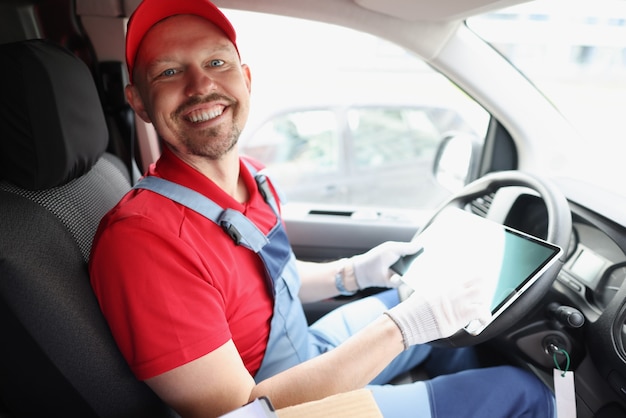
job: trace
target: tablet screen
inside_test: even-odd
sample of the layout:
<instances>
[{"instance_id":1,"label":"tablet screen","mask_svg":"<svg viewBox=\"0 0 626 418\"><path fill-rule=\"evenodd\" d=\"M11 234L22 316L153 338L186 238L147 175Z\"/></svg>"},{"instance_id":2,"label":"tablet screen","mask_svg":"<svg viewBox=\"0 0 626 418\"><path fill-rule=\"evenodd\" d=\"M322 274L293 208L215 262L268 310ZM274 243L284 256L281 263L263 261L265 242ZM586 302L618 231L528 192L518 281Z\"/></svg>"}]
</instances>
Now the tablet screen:
<instances>
[{"instance_id":1,"label":"tablet screen","mask_svg":"<svg viewBox=\"0 0 626 418\"><path fill-rule=\"evenodd\" d=\"M423 286L422 280L453 280L470 275L480 276L486 279L491 300L492 321L520 295L558 258L562 251L559 247L540 239L523 233L457 208L449 207L440 212L431 224L413 238L422 245L422 250L406 267L411 273L403 276L403 280L411 287ZM476 334L483 330L487 325L472 324L472 328L465 328L469 332Z\"/></svg>"}]
</instances>

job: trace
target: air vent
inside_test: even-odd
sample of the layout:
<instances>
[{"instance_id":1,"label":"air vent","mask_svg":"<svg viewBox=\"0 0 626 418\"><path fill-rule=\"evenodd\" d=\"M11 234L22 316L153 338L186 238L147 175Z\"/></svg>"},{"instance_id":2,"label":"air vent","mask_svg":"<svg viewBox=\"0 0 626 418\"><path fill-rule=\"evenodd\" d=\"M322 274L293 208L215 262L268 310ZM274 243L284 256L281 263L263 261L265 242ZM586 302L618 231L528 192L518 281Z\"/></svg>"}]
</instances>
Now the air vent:
<instances>
[{"instance_id":1,"label":"air vent","mask_svg":"<svg viewBox=\"0 0 626 418\"><path fill-rule=\"evenodd\" d=\"M471 212L482 217L486 217L486 216L493 201L495 193L489 193L491 194L484 195L473 200L470 205Z\"/></svg>"}]
</instances>

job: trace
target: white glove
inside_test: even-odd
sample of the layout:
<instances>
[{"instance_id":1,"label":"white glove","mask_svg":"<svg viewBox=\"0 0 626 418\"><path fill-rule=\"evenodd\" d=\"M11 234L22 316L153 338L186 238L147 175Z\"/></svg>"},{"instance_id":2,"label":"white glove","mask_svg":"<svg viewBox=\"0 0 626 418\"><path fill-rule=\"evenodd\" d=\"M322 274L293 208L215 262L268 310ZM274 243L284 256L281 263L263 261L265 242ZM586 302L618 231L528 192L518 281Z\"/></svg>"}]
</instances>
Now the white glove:
<instances>
[{"instance_id":1,"label":"white glove","mask_svg":"<svg viewBox=\"0 0 626 418\"><path fill-rule=\"evenodd\" d=\"M399 286L401 282L399 276L388 268L393 264L402 256L415 253L422 247L414 242L404 242L388 241L377 246L365 253L351 257L350 260L353 264L356 281L359 289L371 287L395 287Z\"/></svg>"},{"instance_id":2,"label":"white glove","mask_svg":"<svg viewBox=\"0 0 626 418\"><path fill-rule=\"evenodd\" d=\"M485 283L483 279L447 280L432 281L424 280L424 286L415 290L411 296L391 309L385 312L396 324L400 328L406 349L410 346L448 337L467 325L474 319L484 324L491 317Z\"/></svg>"}]
</instances>

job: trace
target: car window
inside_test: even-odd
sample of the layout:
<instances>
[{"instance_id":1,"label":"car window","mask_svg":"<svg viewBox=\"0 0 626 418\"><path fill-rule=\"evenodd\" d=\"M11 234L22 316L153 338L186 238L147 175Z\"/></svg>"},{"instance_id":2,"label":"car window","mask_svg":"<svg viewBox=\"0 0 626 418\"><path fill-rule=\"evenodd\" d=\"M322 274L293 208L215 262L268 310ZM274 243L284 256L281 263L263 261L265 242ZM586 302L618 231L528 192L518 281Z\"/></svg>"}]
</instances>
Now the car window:
<instances>
[{"instance_id":1,"label":"car window","mask_svg":"<svg viewBox=\"0 0 626 418\"><path fill-rule=\"evenodd\" d=\"M450 195L433 177L433 162L442 139L450 131L458 131L484 138L490 115L455 85L413 55L393 44L368 34L317 22L231 10L225 12L238 28L238 45L243 61L250 66L252 75L252 104L249 121L240 138L240 151L264 163L272 180L282 191L288 201L414 209L433 209ZM260 26L269 29L261 33L252 29Z\"/></svg>"},{"instance_id":2,"label":"car window","mask_svg":"<svg viewBox=\"0 0 626 418\"><path fill-rule=\"evenodd\" d=\"M428 161L432 160L437 145L442 135L424 112L416 109L390 108L361 108L359 109L351 109L348 114L348 118L352 143L355 170L364 170L409 162Z\"/></svg>"},{"instance_id":3,"label":"car window","mask_svg":"<svg viewBox=\"0 0 626 418\"><path fill-rule=\"evenodd\" d=\"M335 190L317 187L320 183L329 182L341 176L344 169L341 165L342 156L340 135L335 114L329 110L300 110L274 116L254 132L254 138L241 148L243 153L264 163L272 180L286 197L288 201L306 201L312 199L338 203Z\"/></svg>"},{"instance_id":4,"label":"car window","mask_svg":"<svg viewBox=\"0 0 626 418\"><path fill-rule=\"evenodd\" d=\"M332 111L318 110L309 110L290 113L277 116L265 123L254 135L254 139L245 148L246 154L255 158L273 167L297 165L300 169L308 172L325 173L337 173L339 169L339 158L340 136L336 120Z\"/></svg>"}]
</instances>

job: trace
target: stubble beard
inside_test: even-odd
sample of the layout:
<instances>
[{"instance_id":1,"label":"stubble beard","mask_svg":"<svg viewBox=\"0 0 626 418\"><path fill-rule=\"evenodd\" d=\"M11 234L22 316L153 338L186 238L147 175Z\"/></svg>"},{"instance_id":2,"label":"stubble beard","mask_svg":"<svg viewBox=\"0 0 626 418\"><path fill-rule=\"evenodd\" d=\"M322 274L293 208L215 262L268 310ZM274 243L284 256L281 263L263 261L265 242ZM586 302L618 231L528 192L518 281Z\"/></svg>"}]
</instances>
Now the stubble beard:
<instances>
[{"instance_id":1,"label":"stubble beard","mask_svg":"<svg viewBox=\"0 0 626 418\"><path fill-rule=\"evenodd\" d=\"M234 125L230 132L225 135L217 128L209 128L202 131L194 138L187 136L180 138L182 143L189 154L200 157L206 158L212 160L219 160L233 149L237 145L241 130L236 127Z\"/></svg>"},{"instance_id":2,"label":"stubble beard","mask_svg":"<svg viewBox=\"0 0 626 418\"><path fill-rule=\"evenodd\" d=\"M186 107L214 100L225 99L230 103L230 108L233 115L232 120L233 122L229 132L224 132L224 126L211 127L198 131L193 129L190 133L185 133L186 121L181 121L182 128L179 134L179 141L188 153L192 155L212 160L218 160L234 149L238 142L242 130L235 123L236 117L239 111L239 103L235 100L216 94L203 98L195 98L191 99L177 110L174 115L174 119L180 121L180 116Z\"/></svg>"}]
</instances>

